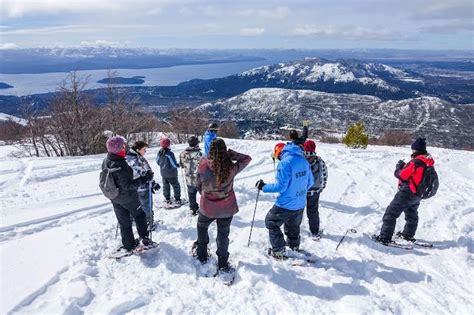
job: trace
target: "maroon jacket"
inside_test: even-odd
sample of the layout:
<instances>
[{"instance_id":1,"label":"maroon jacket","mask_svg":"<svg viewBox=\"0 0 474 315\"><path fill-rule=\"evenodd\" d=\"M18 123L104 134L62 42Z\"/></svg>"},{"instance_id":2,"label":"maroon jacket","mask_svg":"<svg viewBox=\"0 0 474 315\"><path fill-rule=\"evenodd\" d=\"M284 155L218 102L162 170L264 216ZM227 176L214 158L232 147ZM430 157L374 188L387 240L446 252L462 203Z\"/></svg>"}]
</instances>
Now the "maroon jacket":
<instances>
[{"instance_id":1,"label":"maroon jacket","mask_svg":"<svg viewBox=\"0 0 474 315\"><path fill-rule=\"evenodd\" d=\"M234 177L248 165L251 161L251 157L247 155L235 152L229 149L227 152L233 162L228 179L222 184L216 185L213 161L206 158L202 158L198 168L197 187L201 194L200 205L200 212L207 217L212 218L226 218L231 217L239 211L233 187Z\"/></svg>"}]
</instances>

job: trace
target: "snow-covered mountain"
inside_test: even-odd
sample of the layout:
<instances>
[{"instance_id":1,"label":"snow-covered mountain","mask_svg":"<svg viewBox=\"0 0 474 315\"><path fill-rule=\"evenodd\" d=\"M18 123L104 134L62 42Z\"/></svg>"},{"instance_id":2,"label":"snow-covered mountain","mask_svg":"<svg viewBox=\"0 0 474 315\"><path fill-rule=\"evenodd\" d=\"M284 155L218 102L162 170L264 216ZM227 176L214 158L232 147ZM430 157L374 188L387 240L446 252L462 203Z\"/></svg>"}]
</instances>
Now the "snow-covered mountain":
<instances>
[{"instance_id":1,"label":"snow-covered mountain","mask_svg":"<svg viewBox=\"0 0 474 315\"><path fill-rule=\"evenodd\" d=\"M258 80L263 80L269 82L277 80L283 83L287 82L294 84L315 84L325 82L334 84L353 83L370 86L374 88L394 92L401 91L396 83L405 81L409 82L424 83L421 78L402 70L388 65L351 61L341 61L335 62L317 58L306 58L306 60L289 63L282 63L270 66L264 66L243 72L240 76L249 77Z\"/></svg>"},{"instance_id":2,"label":"snow-covered mountain","mask_svg":"<svg viewBox=\"0 0 474 315\"><path fill-rule=\"evenodd\" d=\"M0 123L11 121L12 121L21 125L26 126L27 122L25 119L19 118L15 116L3 113L0 113Z\"/></svg>"},{"instance_id":3,"label":"snow-covered mountain","mask_svg":"<svg viewBox=\"0 0 474 315\"><path fill-rule=\"evenodd\" d=\"M474 307L472 296L472 243L474 218L472 184L474 173L472 152L430 148L441 183L437 195L421 203L416 238L434 243L434 249L416 248L410 251L383 246L370 241L366 234L379 232L384 211L395 193L397 180L393 176L393 168L400 158L408 159L411 153L410 147L396 148L370 145L366 150L350 150L341 145L317 144L318 153L326 162L329 173L328 184L320 199L321 226L324 230L322 239L316 243L310 238L306 215L301 226L301 247L315 254L318 259L316 263L303 266L293 266L289 263L276 261L267 256L268 232L264 225L265 215L273 204L276 195L260 193L250 246L247 246L256 198L255 182L261 178L266 182L274 181L273 164L269 155L276 141L226 140L228 147L252 156L252 163L236 177L234 188L240 210L233 219L230 232L230 261L237 269L236 282L229 288L214 278L201 277L196 268L199 264L191 257L190 250L196 235L196 219L186 207L173 210L156 209L155 218L162 220L152 238L160 242L160 251L129 257L117 262L105 257L120 244L120 236L115 240L116 219L110 202L101 193L98 187L99 170L104 155L60 158L15 158L8 155L16 149L10 146L0 146L0 256L0 313L5 314L385 314L471 314ZM210 251L216 252L216 228L214 222L210 228ZM336 252L337 244L348 228L356 228L357 234L348 234ZM152 162L159 149L151 147L145 157ZM153 195L156 208L163 204L163 198L161 192ZM157 181L161 181L158 165L154 161L151 165ZM174 145L173 149L178 156L186 145ZM403 214L398 220L397 231L403 228Z\"/></svg>"},{"instance_id":4,"label":"snow-covered mountain","mask_svg":"<svg viewBox=\"0 0 474 315\"><path fill-rule=\"evenodd\" d=\"M302 120L309 119L316 129L326 129L344 133L349 125L359 120L363 120L369 132L373 135L379 135L388 129L405 129L415 135L427 137L433 144L451 147L464 148L472 145L474 106L470 105L455 105L434 97L421 97L395 101L384 101L377 97L352 94L337 94L304 90L296 90L269 88L251 89L240 95L221 101L201 105L198 109L204 110L219 118L231 118L239 121L242 128L256 128L271 131L286 124L300 125Z\"/></svg>"}]
</instances>

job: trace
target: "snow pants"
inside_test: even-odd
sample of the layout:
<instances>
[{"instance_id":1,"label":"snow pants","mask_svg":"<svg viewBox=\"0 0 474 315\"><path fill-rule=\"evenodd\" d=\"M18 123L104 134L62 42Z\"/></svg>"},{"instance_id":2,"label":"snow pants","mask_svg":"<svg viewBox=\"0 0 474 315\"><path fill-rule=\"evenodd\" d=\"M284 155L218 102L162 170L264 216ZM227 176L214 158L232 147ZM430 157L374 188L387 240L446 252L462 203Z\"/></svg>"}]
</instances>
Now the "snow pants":
<instances>
[{"instance_id":1,"label":"snow pants","mask_svg":"<svg viewBox=\"0 0 474 315\"><path fill-rule=\"evenodd\" d=\"M380 234L382 238L390 240L394 233L397 219L403 211L405 214L405 220L406 222L402 234L407 237L414 237L417 229L418 221L418 209L421 199L416 195L410 192L403 190L399 190L390 204L387 208L383 217L383 223Z\"/></svg>"},{"instance_id":2,"label":"snow pants","mask_svg":"<svg viewBox=\"0 0 474 315\"><path fill-rule=\"evenodd\" d=\"M307 215L309 224L310 232L313 234L318 234L319 232L320 219L319 218L319 201L320 193L313 192L312 194L308 193L306 198L307 202Z\"/></svg>"},{"instance_id":3,"label":"snow pants","mask_svg":"<svg viewBox=\"0 0 474 315\"><path fill-rule=\"evenodd\" d=\"M181 198L181 188L179 182L178 177L174 177L170 178L162 178L163 188L163 192L164 198L169 201L171 197L171 193L170 186L172 186L175 200L180 200Z\"/></svg>"},{"instance_id":4,"label":"snow pants","mask_svg":"<svg viewBox=\"0 0 474 315\"><path fill-rule=\"evenodd\" d=\"M196 200L197 192L198 192L197 187L187 185L188 194L188 198L190 207L191 210L196 211L199 209L199 205Z\"/></svg>"},{"instance_id":5,"label":"snow pants","mask_svg":"<svg viewBox=\"0 0 474 315\"><path fill-rule=\"evenodd\" d=\"M117 218L120 228L122 243L124 248L128 250L132 250L136 245L132 229L132 222L130 217L132 216L136 222L136 226L138 234L140 238L148 237L148 231L145 212L142 211L140 203L138 199L125 203L119 203L112 201L113 206L115 214Z\"/></svg>"},{"instance_id":6,"label":"snow pants","mask_svg":"<svg viewBox=\"0 0 474 315\"><path fill-rule=\"evenodd\" d=\"M294 211L285 209L274 205L269 211L266 216L265 221L266 228L269 230L269 237L272 248L275 252L283 250L287 244L291 249L297 249L300 244L300 227L302 220L304 209ZM287 243L285 239L280 227L284 224L284 232L287 237Z\"/></svg>"},{"instance_id":7,"label":"snow pants","mask_svg":"<svg viewBox=\"0 0 474 315\"><path fill-rule=\"evenodd\" d=\"M197 224L197 239L198 245L197 249L198 259L201 261L205 261L207 258L207 246L209 242L208 227L215 219L217 223L217 236L216 240L217 244L217 249L216 253L218 257L218 267L226 267L228 263L229 251L228 253L229 239L230 227L233 217L225 218L209 218L201 213L199 213Z\"/></svg>"}]
</instances>

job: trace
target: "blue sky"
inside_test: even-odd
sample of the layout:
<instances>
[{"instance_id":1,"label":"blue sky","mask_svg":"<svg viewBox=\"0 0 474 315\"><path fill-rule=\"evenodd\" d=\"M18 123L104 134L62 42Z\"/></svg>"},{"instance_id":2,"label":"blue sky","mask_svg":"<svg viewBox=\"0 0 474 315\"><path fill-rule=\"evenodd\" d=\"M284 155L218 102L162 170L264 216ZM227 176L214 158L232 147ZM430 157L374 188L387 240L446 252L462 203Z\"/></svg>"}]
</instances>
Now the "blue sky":
<instances>
[{"instance_id":1,"label":"blue sky","mask_svg":"<svg viewBox=\"0 0 474 315\"><path fill-rule=\"evenodd\" d=\"M387 48L414 49L455 49L474 50L474 1L470 0L354 0L270 1L266 0L252 1L205 0L201 1L180 0L0 0L0 48L102 45L133 47L176 48Z\"/></svg>"}]
</instances>

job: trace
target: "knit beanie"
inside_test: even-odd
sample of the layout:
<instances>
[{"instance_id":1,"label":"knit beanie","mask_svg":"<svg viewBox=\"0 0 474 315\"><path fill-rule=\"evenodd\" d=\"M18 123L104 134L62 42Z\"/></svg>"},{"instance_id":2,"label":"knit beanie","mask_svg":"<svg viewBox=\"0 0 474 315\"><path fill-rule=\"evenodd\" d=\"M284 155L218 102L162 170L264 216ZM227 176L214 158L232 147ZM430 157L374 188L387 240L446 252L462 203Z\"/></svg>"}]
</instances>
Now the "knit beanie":
<instances>
[{"instance_id":1,"label":"knit beanie","mask_svg":"<svg viewBox=\"0 0 474 315\"><path fill-rule=\"evenodd\" d=\"M307 156L311 156L316 155L316 143L312 140L306 140L304 143L304 154Z\"/></svg>"},{"instance_id":2,"label":"knit beanie","mask_svg":"<svg viewBox=\"0 0 474 315\"><path fill-rule=\"evenodd\" d=\"M411 149L420 152L426 152L426 139L424 138L417 138L413 143L411 146Z\"/></svg>"},{"instance_id":3,"label":"knit beanie","mask_svg":"<svg viewBox=\"0 0 474 315\"><path fill-rule=\"evenodd\" d=\"M161 144L159 145L163 148L165 148L165 149L170 147L171 143L169 139L165 137L166 138L162 138L159 143Z\"/></svg>"},{"instance_id":4,"label":"knit beanie","mask_svg":"<svg viewBox=\"0 0 474 315\"><path fill-rule=\"evenodd\" d=\"M190 147L194 147L198 145L199 143L199 141L197 137L196 136L192 136L188 139L188 143Z\"/></svg>"},{"instance_id":5,"label":"knit beanie","mask_svg":"<svg viewBox=\"0 0 474 315\"><path fill-rule=\"evenodd\" d=\"M108 139L106 143L107 151L107 152L115 154L117 154L121 151L123 146L125 142L125 139L121 136L113 136Z\"/></svg>"}]
</instances>

